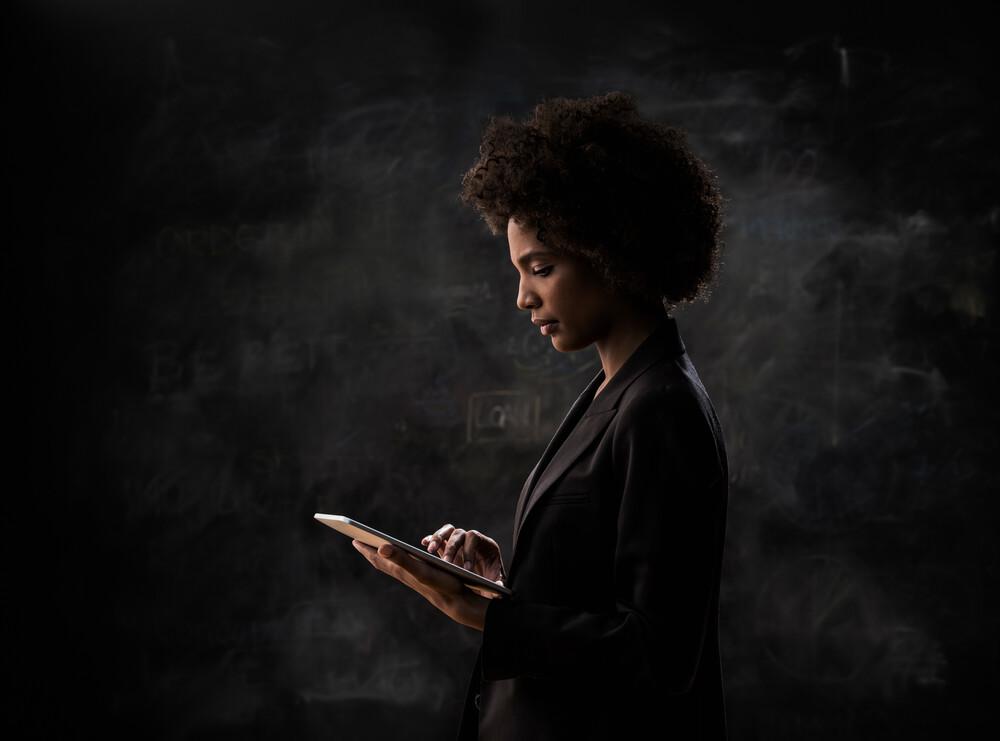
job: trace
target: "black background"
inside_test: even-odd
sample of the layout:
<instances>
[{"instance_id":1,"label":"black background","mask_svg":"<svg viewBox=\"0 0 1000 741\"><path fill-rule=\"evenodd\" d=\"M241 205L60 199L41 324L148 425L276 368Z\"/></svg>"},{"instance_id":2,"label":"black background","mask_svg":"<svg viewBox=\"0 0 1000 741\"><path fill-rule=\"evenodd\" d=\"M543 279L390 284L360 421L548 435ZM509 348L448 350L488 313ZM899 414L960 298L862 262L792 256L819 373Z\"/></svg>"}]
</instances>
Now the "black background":
<instances>
[{"instance_id":1,"label":"black background","mask_svg":"<svg viewBox=\"0 0 1000 741\"><path fill-rule=\"evenodd\" d=\"M725 265L711 300L676 312L683 337L720 414L732 475L721 627L732 739L944 738L971 732L984 722L996 689L996 334L997 236L995 44L984 14L949 2L924 15L884 3L818 5L464 2L428 3L15 2L5 10L9 303L10 433L6 533L9 718L23 736L126 731L143 738L451 738L480 634L449 621L417 595L370 568L345 539L311 520L314 511L346 513L414 542L446 521L492 534L509 554L514 503L522 483L569 404L599 367L595 349L562 356L515 309L517 278L506 247L457 201L461 173L474 161L481 127L490 114L526 115L541 97L633 91L645 114L682 126L717 174L728 198Z\"/></svg>"}]
</instances>

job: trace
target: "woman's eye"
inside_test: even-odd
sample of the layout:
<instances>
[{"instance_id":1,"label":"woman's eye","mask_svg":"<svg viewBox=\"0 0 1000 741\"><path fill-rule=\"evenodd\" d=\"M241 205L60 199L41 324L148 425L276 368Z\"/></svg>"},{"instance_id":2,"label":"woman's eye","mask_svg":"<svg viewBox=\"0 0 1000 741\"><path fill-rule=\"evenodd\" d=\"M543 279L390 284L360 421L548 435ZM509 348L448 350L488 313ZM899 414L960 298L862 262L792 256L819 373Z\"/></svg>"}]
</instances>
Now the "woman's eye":
<instances>
[{"instance_id":1,"label":"woman's eye","mask_svg":"<svg viewBox=\"0 0 1000 741\"><path fill-rule=\"evenodd\" d=\"M549 274L553 268L550 266L533 271L534 275L544 276Z\"/></svg>"}]
</instances>

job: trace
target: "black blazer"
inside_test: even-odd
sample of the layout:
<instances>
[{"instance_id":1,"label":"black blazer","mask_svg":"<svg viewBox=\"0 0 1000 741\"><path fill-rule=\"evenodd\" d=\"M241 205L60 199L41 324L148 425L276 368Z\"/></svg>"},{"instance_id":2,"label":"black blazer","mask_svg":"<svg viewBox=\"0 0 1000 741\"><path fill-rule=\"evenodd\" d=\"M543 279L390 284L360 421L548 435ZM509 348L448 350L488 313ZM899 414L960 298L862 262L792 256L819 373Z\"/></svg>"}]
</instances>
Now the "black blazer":
<instances>
[{"instance_id":1,"label":"black blazer","mask_svg":"<svg viewBox=\"0 0 1000 741\"><path fill-rule=\"evenodd\" d=\"M481 645L471 677L457 737L461 741L528 741L535 739L646 738L651 728L654 738L718 740L727 738L718 632L718 601L728 493L728 464L721 428L709 397L686 352L674 319L667 316L633 353L595 399L594 393L605 377L602 369L577 398L525 483L516 506L512 553L504 574L512 596L492 600L487 609Z\"/></svg>"}]
</instances>

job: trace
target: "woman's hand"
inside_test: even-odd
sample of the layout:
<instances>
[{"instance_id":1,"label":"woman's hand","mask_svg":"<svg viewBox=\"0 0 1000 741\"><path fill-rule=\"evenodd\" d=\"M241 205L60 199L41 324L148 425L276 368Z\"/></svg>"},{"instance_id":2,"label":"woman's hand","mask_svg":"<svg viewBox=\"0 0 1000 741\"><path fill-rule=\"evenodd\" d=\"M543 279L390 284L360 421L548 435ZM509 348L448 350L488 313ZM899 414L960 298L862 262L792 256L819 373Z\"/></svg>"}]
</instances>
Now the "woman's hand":
<instances>
[{"instance_id":1,"label":"woman's hand","mask_svg":"<svg viewBox=\"0 0 1000 741\"><path fill-rule=\"evenodd\" d=\"M478 593L474 593L458 578L432 566L389 544L384 544L377 549L353 539L352 544L375 568L388 574L420 594L439 610L460 624L482 631L484 627L486 610L491 600Z\"/></svg>"},{"instance_id":2,"label":"woman's hand","mask_svg":"<svg viewBox=\"0 0 1000 741\"><path fill-rule=\"evenodd\" d=\"M503 567L500 548L496 541L476 530L467 530L456 528L450 524L445 524L434 533L426 536L421 540L421 544L425 545L429 553L436 554L443 560L453 563L499 584L504 585L506 574ZM498 595L470 585L468 588L487 598L493 598Z\"/></svg>"}]
</instances>

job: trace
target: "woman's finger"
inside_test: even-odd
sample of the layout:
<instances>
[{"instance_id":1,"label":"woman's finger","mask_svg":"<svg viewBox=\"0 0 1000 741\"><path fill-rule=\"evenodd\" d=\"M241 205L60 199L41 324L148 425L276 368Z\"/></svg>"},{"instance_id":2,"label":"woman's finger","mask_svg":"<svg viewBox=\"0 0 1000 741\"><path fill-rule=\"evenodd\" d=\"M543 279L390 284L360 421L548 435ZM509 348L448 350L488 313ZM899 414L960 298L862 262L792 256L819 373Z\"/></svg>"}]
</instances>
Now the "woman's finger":
<instances>
[{"instance_id":1,"label":"woman's finger","mask_svg":"<svg viewBox=\"0 0 1000 741\"><path fill-rule=\"evenodd\" d=\"M352 545L377 569L392 576L412 588L416 589L416 584L412 582L415 579L419 580L414 572L418 569L413 567L404 568L400 562L400 551L385 543L378 548L376 548L352 539Z\"/></svg>"},{"instance_id":2,"label":"woman's finger","mask_svg":"<svg viewBox=\"0 0 1000 741\"><path fill-rule=\"evenodd\" d=\"M454 593L462 588L461 582L456 578L430 566L403 551L388 544L384 544L376 549L353 539L352 544L371 562L374 567L395 578L433 602L436 595Z\"/></svg>"},{"instance_id":3,"label":"woman's finger","mask_svg":"<svg viewBox=\"0 0 1000 741\"><path fill-rule=\"evenodd\" d=\"M432 534L425 537L420 543L427 545L427 551L433 553L437 551L439 556L444 545L454 530L454 526L449 523L444 525Z\"/></svg>"},{"instance_id":4,"label":"woman's finger","mask_svg":"<svg viewBox=\"0 0 1000 741\"><path fill-rule=\"evenodd\" d=\"M460 552L466 532L464 529L458 528L453 530L448 539L441 557L445 560L454 563L455 559L456 553Z\"/></svg>"},{"instance_id":5,"label":"woman's finger","mask_svg":"<svg viewBox=\"0 0 1000 741\"><path fill-rule=\"evenodd\" d=\"M481 596L485 597L489 599L495 599L501 597L501 595L495 592L485 590L476 586L468 585L468 588L472 590Z\"/></svg>"},{"instance_id":6,"label":"woman's finger","mask_svg":"<svg viewBox=\"0 0 1000 741\"><path fill-rule=\"evenodd\" d=\"M470 530L466 532L463 551L464 567L468 570L474 570L478 573L483 573L482 567L481 546L483 541L481 533L476 530Z\"/></svg>"}]
</instances>

